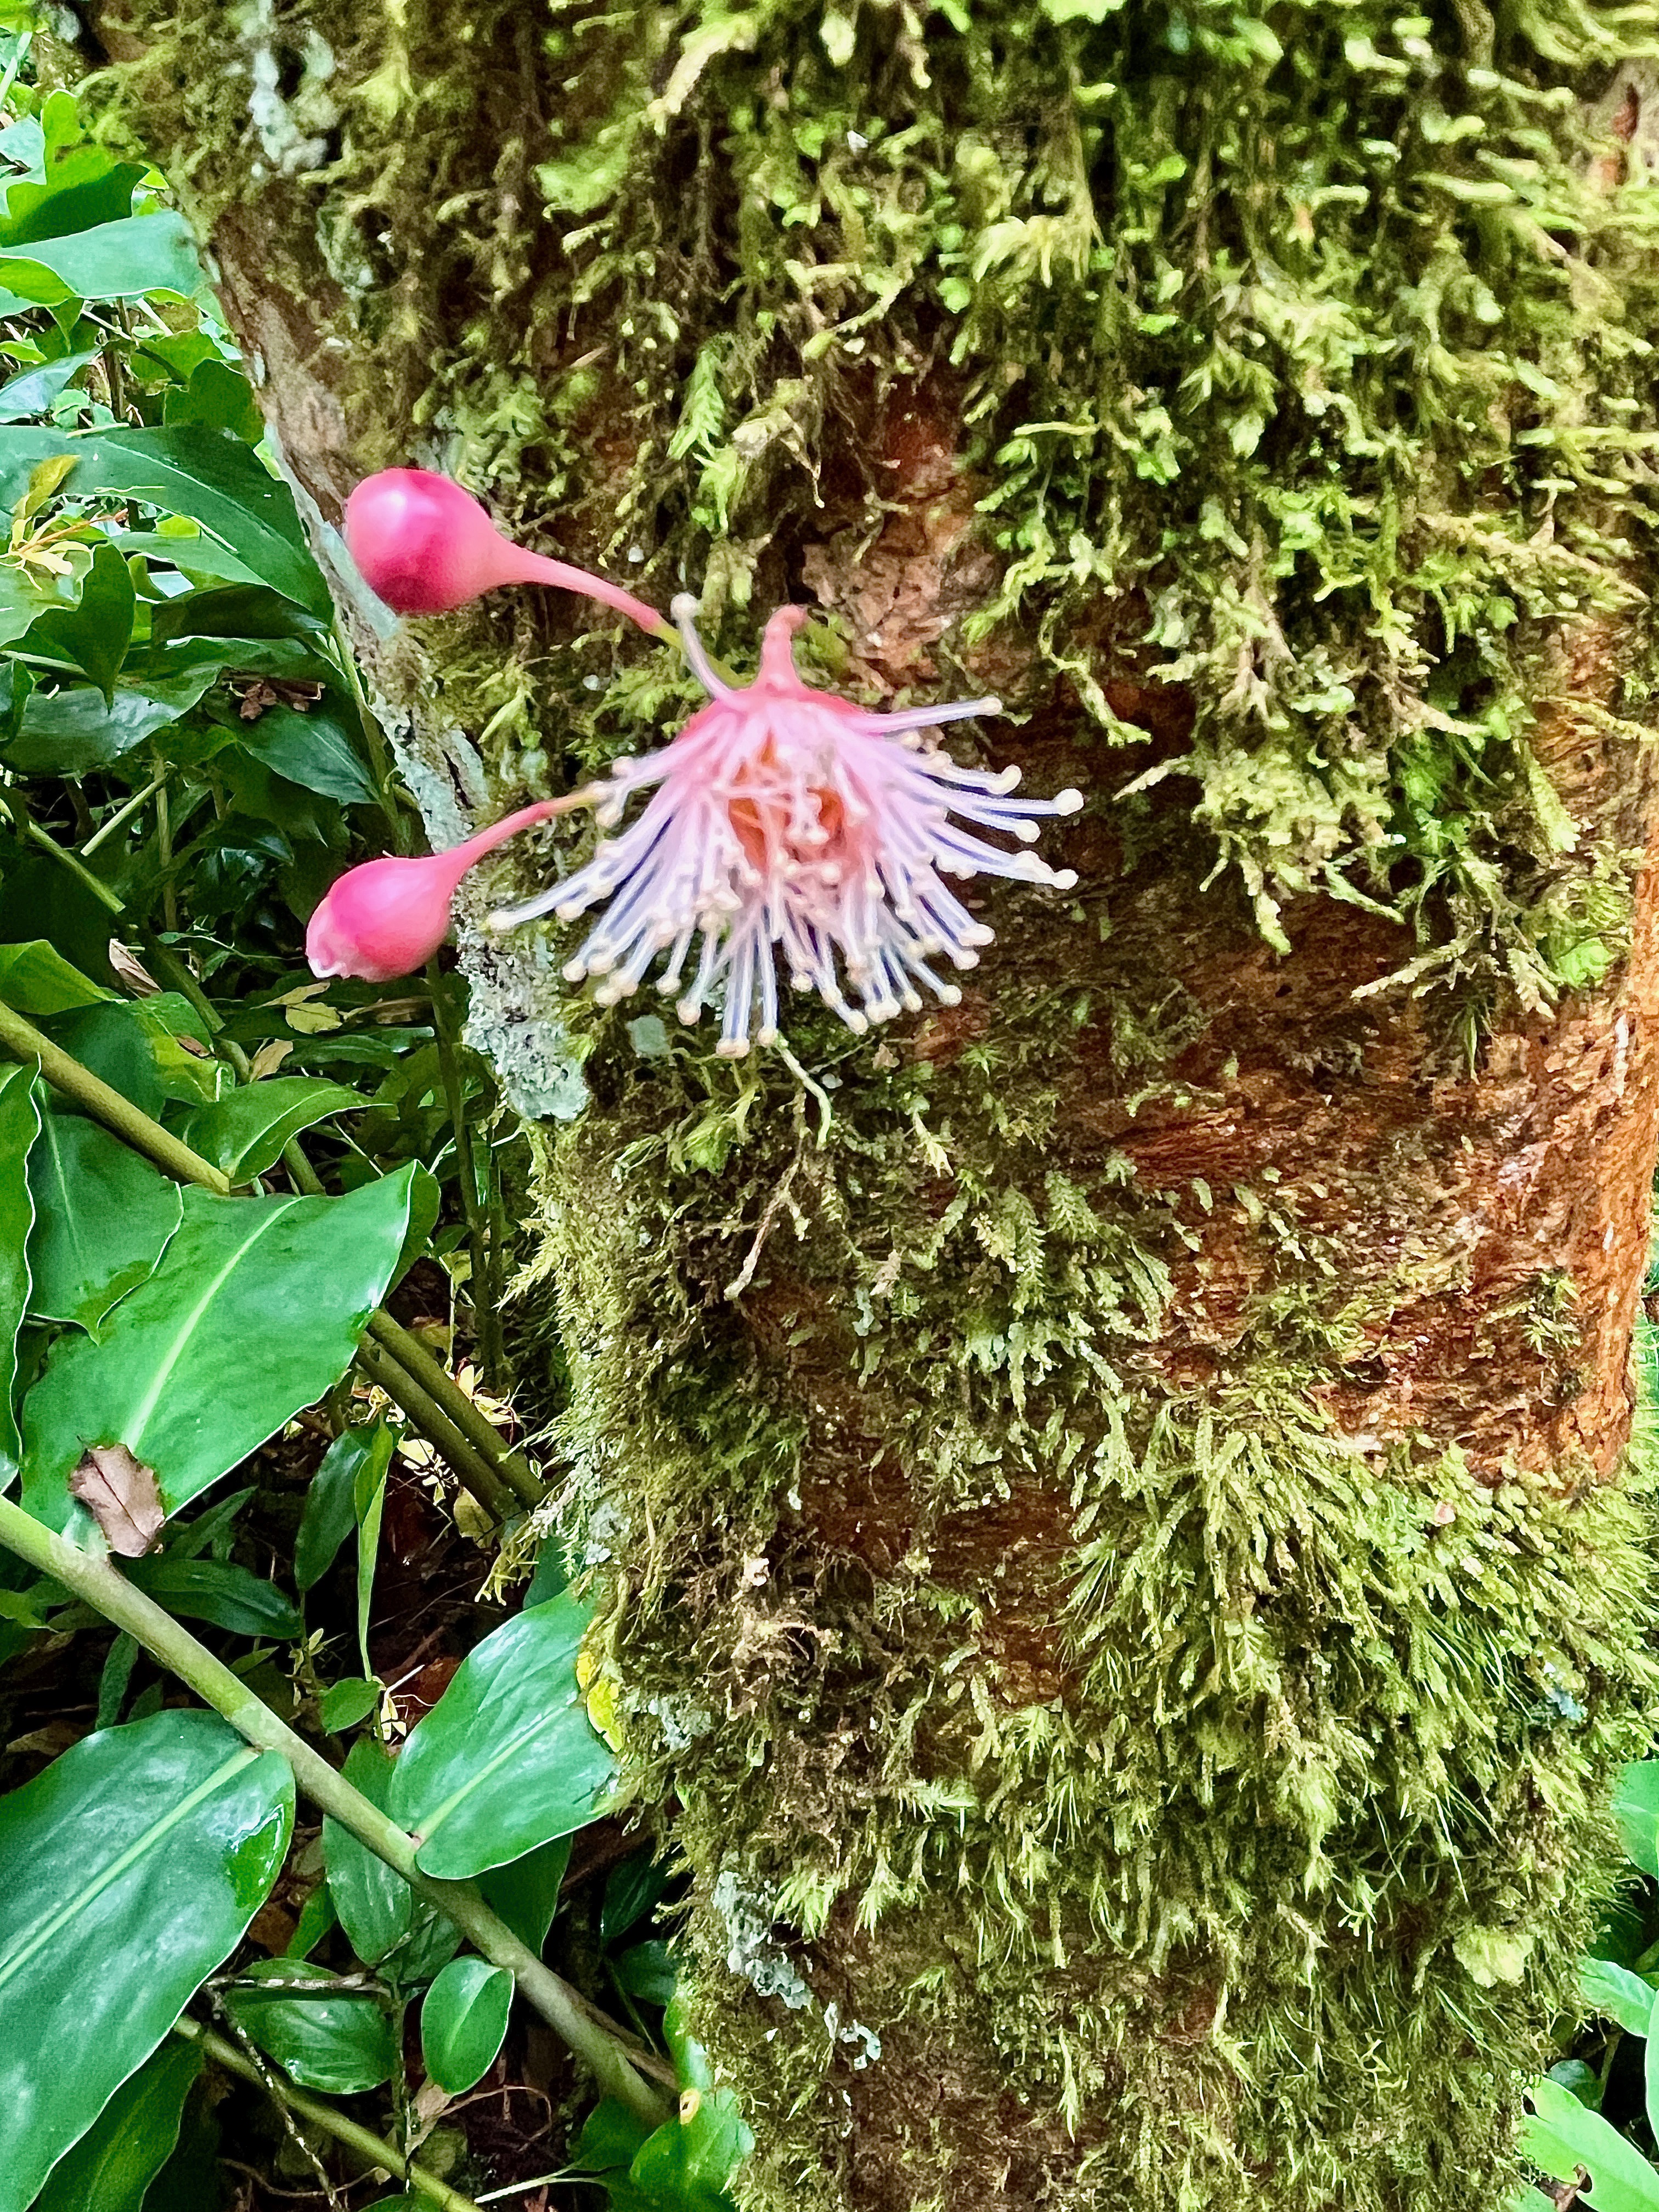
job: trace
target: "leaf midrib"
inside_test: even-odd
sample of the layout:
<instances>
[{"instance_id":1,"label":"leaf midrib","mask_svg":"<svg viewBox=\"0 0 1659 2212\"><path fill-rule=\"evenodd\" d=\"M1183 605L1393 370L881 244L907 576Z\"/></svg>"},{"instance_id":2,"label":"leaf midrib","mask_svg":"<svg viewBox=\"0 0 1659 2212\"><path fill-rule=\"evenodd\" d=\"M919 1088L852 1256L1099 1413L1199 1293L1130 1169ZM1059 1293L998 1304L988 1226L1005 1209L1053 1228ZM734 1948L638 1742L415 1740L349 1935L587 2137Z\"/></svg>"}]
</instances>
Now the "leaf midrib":
<instances>
[{"instance_id":1,"label":"leaf midrib","mask_svg":"<svg viewBox=\"0 0 1659 2212\"><path fill-rule=\"evenodd\" d=\"M67 1900L36 1929L33 1937L8 1959L0 1960L0 1990L65 1925L139 1860L226 1782L266 1755L252 1747L241 1747L214 1773L150 1826L88 1885Z\"/></svg>"}]
</instances>

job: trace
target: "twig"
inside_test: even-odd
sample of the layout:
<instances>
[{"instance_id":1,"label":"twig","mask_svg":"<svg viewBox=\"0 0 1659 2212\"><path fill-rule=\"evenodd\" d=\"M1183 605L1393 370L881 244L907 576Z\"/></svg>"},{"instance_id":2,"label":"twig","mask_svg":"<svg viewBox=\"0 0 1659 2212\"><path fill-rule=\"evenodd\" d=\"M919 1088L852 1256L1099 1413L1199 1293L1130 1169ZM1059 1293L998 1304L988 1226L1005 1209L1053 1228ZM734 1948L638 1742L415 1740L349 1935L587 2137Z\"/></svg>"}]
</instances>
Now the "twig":
<instances>
[{"instance_id":1,"label":"twig","mask_svg":"<svg viewBox=\"0 0 1659 2212\"><path fill-rule=\"evenodd\" d=\"M176 2022L173 2033L199 2045L219 2067L267 2090L286 2115L295 2114L401 2181L446 2212L478 2212L476 2201L453 2189L439 2177L332 2107L310 2097L272 2075L268 2076L223 2038L187 2015Z\"/></svg>"},{"instance_id":2,"label":"twig","mask_svg":"<svg viewBox=\"0 0 1659 2212\"><path fill-rule=\"evenodd\" d=\"M654 2126L665 2116L665 2106L641 2075L672 2085L672 2070L652 2054L633 2050L633 2039L544 1965L492 1911L472 1883L434 1880L418 1868L415 1841L356 1789L177 1620L118 1571L107 1557L95 1556L46 1527L11 1501L0 1497L0 1544L55 1579L118 1627L124 1629L257 1747L283 1758L306 1796L398 1874L465 1935L491 1963L509 1970L527 2000L587 2063L605 2089Z\"/></svg>"},{"instance_id":3,"label":"twig","mask_svg":"<svg viewBox=\"0 0 1659 2212\"><path fill-rule=\"evenodd\" d=\"M366 1334L360 1346L356 1361L365 1374L390 1396L438 1449L465 1487L496 1523L502 1523L517 1510L517 1500L441 1407L373 1334Z\"/></svg>"},{"instance_id":4,"label":"twig","mask_svg":"<svg viewBox=\"0 0 1659 2212\"><path fill-rule=\"evenodd\" d=\"M285 2101L270 2063L216 1994L210 1999L217 2014L235 2038L235 2045L226 2044L228 2049L238 2047L251 2073L277 2104L287 2135L315 2173L331 2212L340 2212L339 2201L326 2169L315 2148L300 2127L292 2107Z\"/></svg>"},{"instance_id":5,"label":"twig","mask_svg":"<svg viewBox=\"0 0 1659 2212\"><path fill-rule=\"evenodd\" d=\"M368 1330L445 1410L525 1507L532 1507L542 1502L545 1491L520 1455L505 1448L497 1431L474 1402L415 1335L382 1310L371 1317Z\"/></svg>"},{"instance_id":6,"label":"twig","mask_svg":"<svg viewBox=\"0 0 1659 2212\"><path fill-rule=\"evenodd\" d=\"M428 963L434 1034L454 1140L463 1210L467 1227L472 1267L471 1302L477 1323L481 1361L486 1373L494 1379L501 1374L502 1349L493 1255L489 1245L487 1219L480 1206L471 1136L465 1117L464 1093L456 1036L442 974L434 960Z\"/></svg>"}]
</instances>

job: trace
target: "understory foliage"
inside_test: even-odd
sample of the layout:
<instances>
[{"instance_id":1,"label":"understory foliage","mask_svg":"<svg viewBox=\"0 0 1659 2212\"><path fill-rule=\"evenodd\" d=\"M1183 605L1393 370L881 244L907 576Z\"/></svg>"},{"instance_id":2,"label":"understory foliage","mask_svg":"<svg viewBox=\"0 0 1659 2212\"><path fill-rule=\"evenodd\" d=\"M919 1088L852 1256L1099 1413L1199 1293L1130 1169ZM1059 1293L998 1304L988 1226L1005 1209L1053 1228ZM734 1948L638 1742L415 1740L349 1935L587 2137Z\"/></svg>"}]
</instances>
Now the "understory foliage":
<instances>
[{"instance_id":1,"label":"understory foliage","mask_svg":"<svg viewBox=\"0 0 1659 2212\"><path fill-rule=\"evenodd\" d=\"M440 963L392 990L317 982L300 954L304 915L355 849L409 849L413 826L243 372L161 177L94 138L76 97L27 82L30 36L0 37L0 482L10 520L0 559L0 2207L9 2212L261 2212L279 2203L431 2205L475 2212L473 2190L545 2212L552 2184L626 2212L716 2212L749 2134L676 2008L670 1870L628 1826L613 1754L589 1721L578 1677L590 1613L538 1519L544 1453L509 1449L501 1290L509 1194L527 1162L484 1065L459 1043L466 991Z\"/></svg>"}]
</instances>

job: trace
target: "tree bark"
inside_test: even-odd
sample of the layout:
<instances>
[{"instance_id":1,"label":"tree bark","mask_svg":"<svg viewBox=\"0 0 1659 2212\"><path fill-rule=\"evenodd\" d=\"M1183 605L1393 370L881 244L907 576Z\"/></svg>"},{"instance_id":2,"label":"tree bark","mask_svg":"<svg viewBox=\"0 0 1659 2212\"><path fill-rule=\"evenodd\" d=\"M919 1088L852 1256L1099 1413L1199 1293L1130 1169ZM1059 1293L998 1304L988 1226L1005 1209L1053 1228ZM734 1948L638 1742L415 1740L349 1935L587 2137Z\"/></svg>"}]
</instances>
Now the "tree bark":
<instances>
[{"instance_id":1,"label":"tree bark","mask_svg":"<svg viewBox=\"0 0 1659 2212\"><path fill-rule=\"evenodd\" d=\"M1626 1443L1659 1104L1659 815L1648 762L1647 343L1657 334L1639 14L1592 6L1152 5L1152 0L544 10L522 1L134 5L99 21L135 125L195 204L285 459L328 532L357 474L410 459L460 473L520 532L662 602L690 584L740 667L771 605L806 597L825 612L817 678L878 702L997 690L1017 710L987 741L1042 793L1078 782L1091 805L1044 849L1079 872L1075 896L1018 889L982 901L999 938L961 1002L859 1039L795 1000L782 1054L722 1063L712 1042L573 1001L544 946L461 927L475 1034L543 1133L534 1237L569 1364L570 1507L601 1592L600 1687L627 1763L695 1876L684 1954L700 2027L758 2135L740 2203L863 2212L1004 2203L1073 2212L1399 2212L1504 2202L1521 2098L1610 1875L1609 1772L1644 1743L1652 1534ZM413 632L358 627L434 841L663 739L692 703L661 651L519 593Z\"/></svg>"}]
</instances>

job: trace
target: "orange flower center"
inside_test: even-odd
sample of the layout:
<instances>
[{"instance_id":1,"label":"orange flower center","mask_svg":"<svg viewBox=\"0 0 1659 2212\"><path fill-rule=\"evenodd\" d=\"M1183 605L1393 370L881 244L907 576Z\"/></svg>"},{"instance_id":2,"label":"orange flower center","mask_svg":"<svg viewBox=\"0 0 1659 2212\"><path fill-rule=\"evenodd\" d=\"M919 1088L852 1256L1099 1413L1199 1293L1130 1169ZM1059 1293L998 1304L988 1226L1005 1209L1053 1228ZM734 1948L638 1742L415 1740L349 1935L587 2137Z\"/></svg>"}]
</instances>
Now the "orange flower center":
<instances>
[{"instance_id":1,"label":"orange flower center","mask_svg":"<svg viewBox=\"0 0 1659 2212\"><path fill-rule=\"evenodd\" d=\"M794 863L819 861L835 855L842 842L845 826L845 811L838 793L830 787L809 786L809 795L816 802L817 819L824 840L804 847L796 829L789 800L779 791L770 772L776 769L776 757L770 738L734 781L738 794L729 803L728 816L733 831L750 863L763 874L780 848Z\"/></svg>"}]
</instances>

